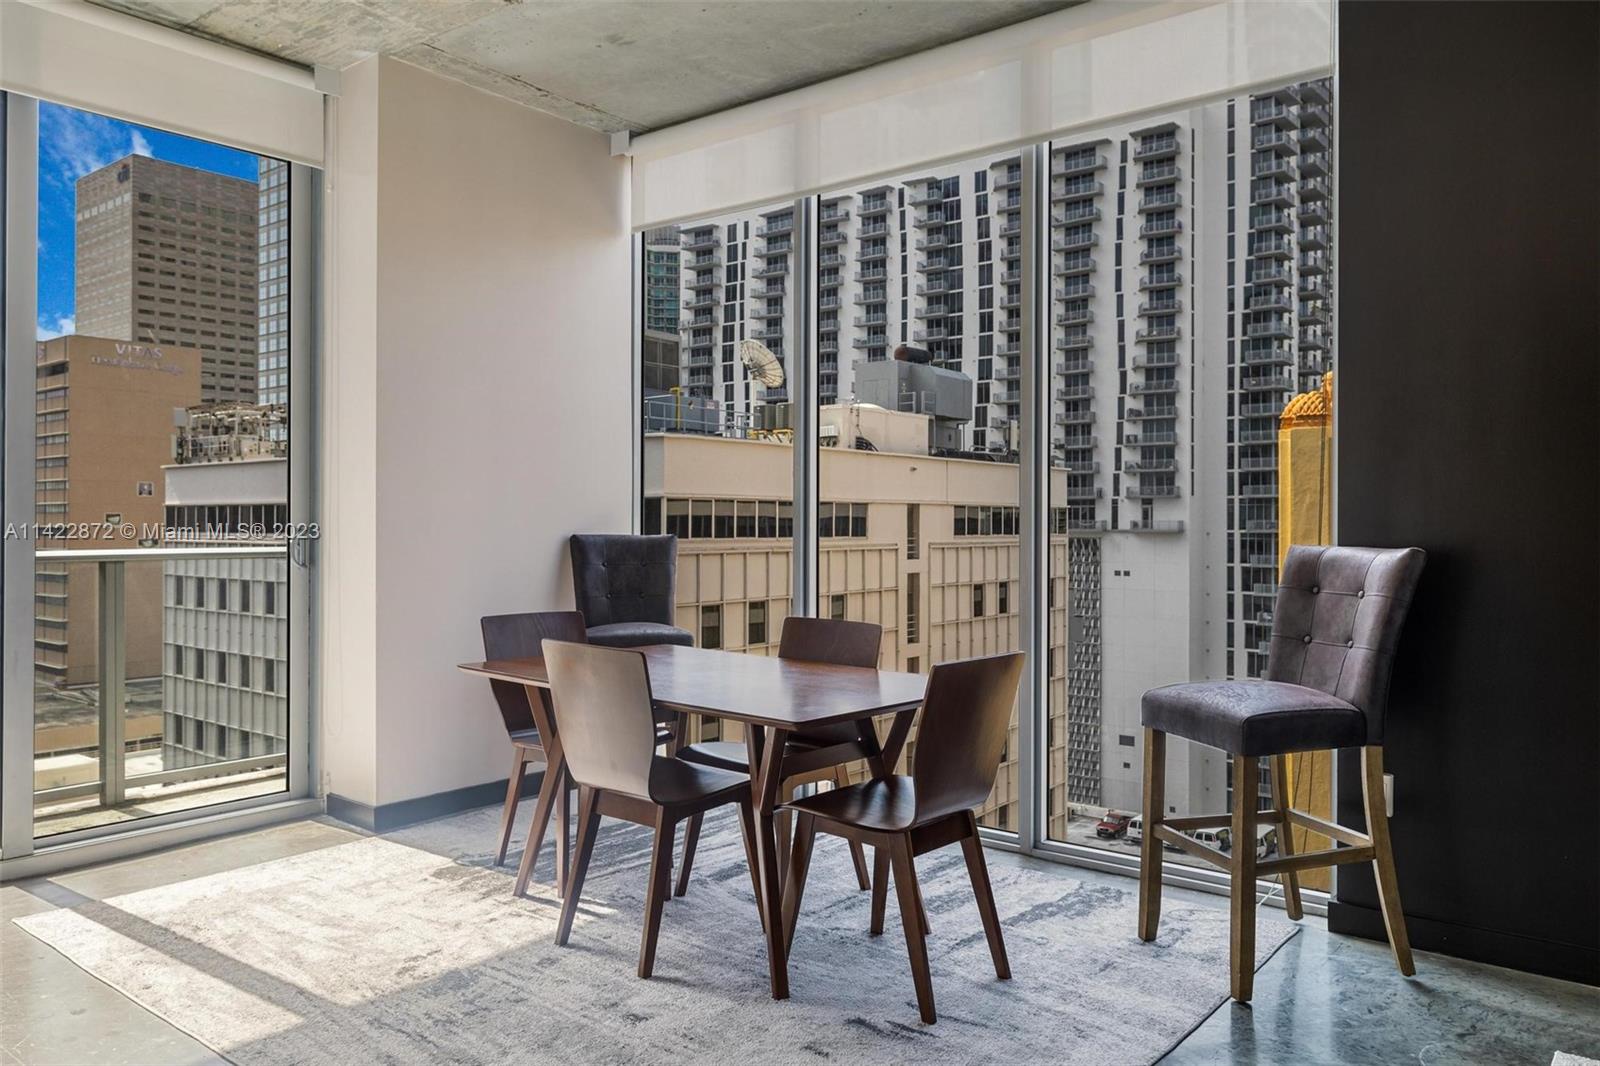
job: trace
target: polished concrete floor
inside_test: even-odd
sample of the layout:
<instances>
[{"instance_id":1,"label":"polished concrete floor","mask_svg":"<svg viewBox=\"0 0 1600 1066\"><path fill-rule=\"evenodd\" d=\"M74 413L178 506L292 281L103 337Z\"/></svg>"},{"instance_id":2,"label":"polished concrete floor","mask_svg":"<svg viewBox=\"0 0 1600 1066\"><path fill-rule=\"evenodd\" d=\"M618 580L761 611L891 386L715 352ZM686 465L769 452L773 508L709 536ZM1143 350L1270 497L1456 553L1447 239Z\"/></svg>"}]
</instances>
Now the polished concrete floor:
<instances>
[{"instance_id":1,"label":"polished concrete floor","mask_svg":"<svg viewBox=\"0 0 1600 1066\"><path fill-rule=\"evenodd\" d=\"M1418 977L1400 978L1385 945L1328 934L1319 920L1307 918L1301 931L1258 972L1252 1006L1224 1004L1167 1056L1163 1063L1549 1063L1557 1051L1600 1060L1600 990L1428 954L1418 954ZM211 1064L225 1060L79 968L11 923L16 917L89 899L100 899L342 843L356 834L336 823L319 819L270 828L49 878L0 886L0 1064ZM1090 881L1115 875L1074 869L1073 875ZM1194 901L1226 905L1219 897L1193 894ZM1004 861L1035 862L1010 855Z\"/></svg>"}]
</instances>

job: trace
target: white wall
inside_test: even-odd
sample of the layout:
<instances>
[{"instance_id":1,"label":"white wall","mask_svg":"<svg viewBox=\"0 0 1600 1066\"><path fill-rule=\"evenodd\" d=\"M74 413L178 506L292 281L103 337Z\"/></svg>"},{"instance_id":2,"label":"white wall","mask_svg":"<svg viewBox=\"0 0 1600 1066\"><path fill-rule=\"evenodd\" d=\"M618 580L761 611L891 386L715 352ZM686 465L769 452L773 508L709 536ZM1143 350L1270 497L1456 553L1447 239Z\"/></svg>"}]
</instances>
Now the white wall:
<instances>
[{"instance_id":1,"label":"white wall","mask_svg":"<svg viewBox=\"0 0 1600 1066\"><path fill-rule=\"evenodd\" d=\"M325 763L328 790L361 802L382 804L500 779L509 767L508 747L487 683L457 673L455 663L481 657L480 615L572 607L565 540L572 531L626 530L631 516L630 304L631 272L625 161L610 157L608 138L390 59L378 59L345 73L344 92L366 91L369 72L376 92L375 310L370 378L362 358L366 336L355 338L351 377L370 385L371 411L345 394L332 397L330 416L354 412L363 445L369 424L374 448L370 474L359 456L328 482L329 493L373 494L373 509L346 538L369 534L373 596L328 625L325 642L346 642L342 694L331 684L323 705L330 732L342 714L361 732L369 696L350 687L371 676L372 783L354 763L346 776L329 743ZM327 600L366 578L357 544L346 541L345 575L329 567ZM340 340L369 329L340 315ZM337 481L350 472L363 481L358 488ZM339 392L358 384L340 376ZM354 268L341 258L340 277Z\"/></svg>"}]
</instances>

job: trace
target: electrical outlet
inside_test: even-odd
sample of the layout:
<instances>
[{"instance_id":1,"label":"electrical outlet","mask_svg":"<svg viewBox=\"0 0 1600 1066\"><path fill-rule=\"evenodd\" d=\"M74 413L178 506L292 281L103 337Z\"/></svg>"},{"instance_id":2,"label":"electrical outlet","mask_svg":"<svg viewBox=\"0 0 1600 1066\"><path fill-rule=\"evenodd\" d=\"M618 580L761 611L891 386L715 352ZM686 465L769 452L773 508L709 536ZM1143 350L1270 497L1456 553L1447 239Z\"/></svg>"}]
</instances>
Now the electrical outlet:
<instances>
[{"instance_id":1,"label":"electrical outlet","mask_svg":"<svg viewBox=\"0 0 1600 1066\"><path fill-rule=\"evenodd\" d=\"M1383 785L1385 809L1386 816L1392 818L1394 814L1394 775L1386 772L1383 776Z\"/></svg>"}]
</instances>

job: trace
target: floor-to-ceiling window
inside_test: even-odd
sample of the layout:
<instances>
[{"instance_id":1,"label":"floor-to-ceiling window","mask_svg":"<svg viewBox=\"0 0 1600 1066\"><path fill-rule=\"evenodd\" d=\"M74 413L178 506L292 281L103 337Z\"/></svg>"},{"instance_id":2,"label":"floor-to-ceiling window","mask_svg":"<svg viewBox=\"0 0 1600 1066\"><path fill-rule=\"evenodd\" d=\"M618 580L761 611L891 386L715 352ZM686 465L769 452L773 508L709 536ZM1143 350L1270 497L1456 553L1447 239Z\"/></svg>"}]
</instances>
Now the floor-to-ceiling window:
<instances>
[{"instance_id":1,"label":"floor-to-ceiling window","mask_svg":"<svg viewBox=\"0 0 1600 1066\"><path fill-rule=\"evenodd\" d=\"M790 401L798 316L795 281L798 256L796 207L791 202L660 228L642 235L640 253L643 466L642 531L678 536L677 624L693 633L699 647L776 655L783 619L792 612L794 451ZM715 720L696 720L690 724L692 740L718 739L723 725Z\"/></svg>"},{"instance_id":2,"label":"floor-to-ceiling window","mask_svg":"<svg viewBox=\"0 0 1600 1066\"><path fill-rule=\"evenodd\" d=\"M6 449L32 455L32 513L7 516L8 550L29 553L32 587L7 586L8 619L27 619L4 633L8 646L27 646L32 700L7 702L5 716L31 719L31 811L5 817L41 841L214 806L284 795L304 770L307 739L295 724L305 664L292 651L304 639L304 584L295 572L317 530L307 519L303 484L292 495L292 337L305 326L291 315L297 249L292 238L292 167L284 161L54 103L11 97L7 117L36 127L29 180L8 187L8 209L30 212L37 225L32 344L8 346L8 382L31 382L29 395L7 395Z\"/></svg>"},{"instance_id":3,"label":"floor-to-ceiling window","mask_svg":"<svg viewBox=\"0 0 1600 1066\"><path fill-rule=\"evenodd\" d=\"M1135 854L1141 827L1143 737L1139 696L1156 685L1203 677L1260 677L1265 671L1280 552L1288 543L1326 540L1328 419L1322 376L1332 370L1330 83L1324 79L1183 108L1050 144L1050 515L1046 839ZM1241 790L1223 753L1177 740L1168 746L1168 814L1228 811ZM1291 785L1301 808L1328 811L1329 780L1327 760L1308 756L1291 760ZM1244 783L1252 802L1269 805L1266 779ZM1270 826L1257 846L1265 853L1277 847Z\"/></svg>"},{"instance_id":4,"label":"floor-to-ceiling window","mask_svg":"<svg viewBox=\"0 0 1600 1066\"><path fill-rule=\"evenodd\" d=\"M817 615L877 622L884 628L883 667L921 673L944 661L1022 648L1020 456L1026 420L1022 405L1023 228L1032 220L1023 199L1023 155L1006 153L953 163L823 194L817 200L816 326L818 466ZM994 793L978 814L982 825L1010 832L1018 827L1019 748L1015 716Z\"/></svg>"}]
</instances>

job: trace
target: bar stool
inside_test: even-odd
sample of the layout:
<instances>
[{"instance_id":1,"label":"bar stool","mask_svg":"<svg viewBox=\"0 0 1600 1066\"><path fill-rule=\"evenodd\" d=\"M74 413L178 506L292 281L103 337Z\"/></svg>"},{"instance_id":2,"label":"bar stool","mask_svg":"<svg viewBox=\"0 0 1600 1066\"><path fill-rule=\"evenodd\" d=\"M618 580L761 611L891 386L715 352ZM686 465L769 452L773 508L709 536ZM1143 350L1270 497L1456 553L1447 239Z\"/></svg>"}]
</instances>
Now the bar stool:
<instances>
[{"instance_id":1,"label":"bar stool","mask_svg":"<svg viewBox=\"0 0 1600 1066\"><path fill-rule=\"evenodd\" d=\"M1251 1000L1255 964L1256 878L1282 874L1287 914L1296 921L1302 916L1297 871L1353 862L1373 862L1386 929L1400 972L1410 977L1415 971L1398 893L1383 787L1384 717L1396 645L1426 559L1423 550L1294 546L1287 552L1278 587L1266 679L1173 684L1144 693L1141 709L1145 730L1142 858L1138 936L1152 942L1159 924L1163 844L1171 845L1229 871L1231 882L1230 993L1239 1003ZM1284 786L1287 753L1360 747L1367 833L1360 833L1288 807ZM1169 733L1231 754L1235 798L1231 815L1165 817L1165 749ZM1295 825L1336 841L1333 848L1295 855L1290 829ZM1257 860L1257 824L1263 820L1277 826L1279 857ZM1256 786L1260 760L1270 760L1272 810L1257 811ZM1230 849L1225 852L1193 838L1187 831L1231 826Z\"/></svg>"}]
</instances>

